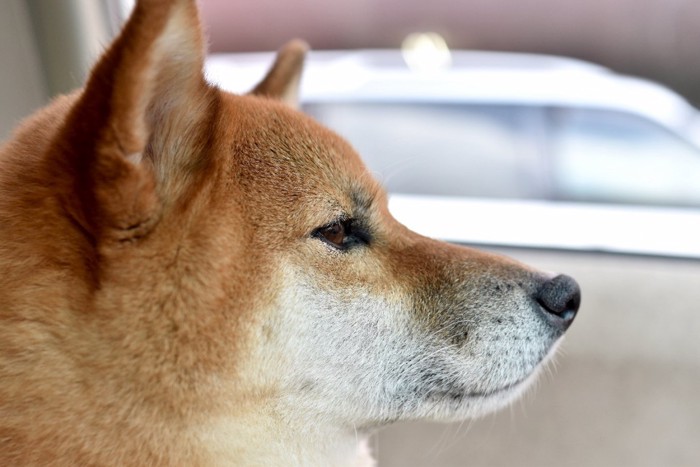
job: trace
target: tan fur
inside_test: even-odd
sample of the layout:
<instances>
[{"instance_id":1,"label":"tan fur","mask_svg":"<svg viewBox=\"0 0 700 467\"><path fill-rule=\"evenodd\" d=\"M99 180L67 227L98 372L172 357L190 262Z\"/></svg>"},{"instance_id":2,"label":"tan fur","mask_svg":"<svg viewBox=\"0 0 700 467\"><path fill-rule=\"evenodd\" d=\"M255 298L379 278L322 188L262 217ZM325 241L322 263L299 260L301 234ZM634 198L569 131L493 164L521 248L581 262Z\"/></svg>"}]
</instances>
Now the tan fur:
<instances>
[{"instance_id":1,"label":"tan fur","mask_svg":"<svg viewBox=\"0 0 700 467\"><path fill-rule=\"evenodd\" d=\"M532 373L555 340L530 321L524 291L541 276L514 261L419 237L390 218L384 194L348 143L277 99L294 95L305 47L297 42L287 47L253 96L231 96L206 83L202 75L203 47L194 0L142 0L119 38L99 61L84 89L60 98L21 125L0 156L0 465L356 465L371 461L357 440L393 419L423 417L452 418L477 413L483 398L488 409L501 385ZM458 407L412 400L416 380L411 368L430 356L429 345L464 346L466 372L481 359L502 310L515 310L519 320L541 334L536 362L501 362L519 374L484 367L491 378L464 383L475 394ZM360 217L372 231L371 245L340 253L313 235L316 230L340 216ZM388 360L406 358L407 369L385 385L380 375L397 371L393 364L381 369L384 342ZM361 333L364 325L368 332L336 362L335 355L356 341L342 333ZM355 383L341 384L348 367L365 391L351 392ZM376 408L368 409L361 397L377 387ZM492 290L503 285L518 290L507 295ZM409 400L392 401L404 386ZM513 324L507 331L520 340L519 327ZM328 326L329 342L317 330ZM438 385L439 374L425 384Z\"/></svg>"}]
</instances>

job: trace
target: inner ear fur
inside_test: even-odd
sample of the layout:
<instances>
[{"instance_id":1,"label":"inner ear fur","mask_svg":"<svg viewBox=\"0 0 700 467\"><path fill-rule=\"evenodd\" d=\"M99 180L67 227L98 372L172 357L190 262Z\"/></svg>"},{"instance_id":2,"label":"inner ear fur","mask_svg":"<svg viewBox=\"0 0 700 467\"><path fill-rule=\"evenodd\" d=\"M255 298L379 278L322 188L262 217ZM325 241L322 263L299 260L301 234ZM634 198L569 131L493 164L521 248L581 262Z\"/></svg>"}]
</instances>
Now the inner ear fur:
<instances>
[{"instance_id":1,"label":"inner ear fur","mask_svg":"<svg viewBox=\"0 0 700 467\"><path fill-rule=\"evenodd\" d=\"M293 108L298 108L299 104L299 89L303 67L305 57L309 47L303 40L295 39L287 44L279 50L275 61L265 77L251 92L250 94L270 97L281 100Z\"/></svg>"},{"instance_id":2,"label":"inner ear fur","mask_svg":"<svg viewBox=\"0 0 700 467\"><path fill-rule=\"evenodd\" d=\"M106 236L129 240L147 234L162 214L163 205L182 185L182 173L202 165L203 152L199 150L205 137L202 123L210 112L216 93L207 84L203 75L204 45L195 0L139 0L130 18L120 34L93 69L85 87L72 109L56 139L54 159L56 169L70 186L64 205L75 221L99 240Z\"/></svg>"}]
</instances>

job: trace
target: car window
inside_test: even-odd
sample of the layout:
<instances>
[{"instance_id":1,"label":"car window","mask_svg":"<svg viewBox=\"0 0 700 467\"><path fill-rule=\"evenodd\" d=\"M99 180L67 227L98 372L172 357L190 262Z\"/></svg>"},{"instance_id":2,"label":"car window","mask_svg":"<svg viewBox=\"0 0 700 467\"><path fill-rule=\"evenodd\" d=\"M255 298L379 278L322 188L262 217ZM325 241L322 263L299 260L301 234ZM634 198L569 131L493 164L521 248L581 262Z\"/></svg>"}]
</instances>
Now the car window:
<instances>
[{"instance_id":1,"label":"car window","mask_svg":"<svg viewBox=\"0 0 700 467\"><path fill-rule=\"evenodd\" d=\"M671 132L644 118L620 112L592 109L554 109L552 113L553 131L552 151L553 187L556 198L568 200L613 203L687 206L700 205L700 151Z\"/></svg>"},{"instance_id":2,"label":"car window","mask_svg":"<svg viewBox=\"0 0 700 467\"><path fill-rule=\"evenodd\" d=\"M436 195L511 198L540 198L544 196L544 182L547 176L542 169L540 138L542 124L541 110L529 107L484 105L364 103L311 103L305 105L305 110L349 140L356 148L372 171L377 175L389 192Z\"/></svg>"}]
</instances>

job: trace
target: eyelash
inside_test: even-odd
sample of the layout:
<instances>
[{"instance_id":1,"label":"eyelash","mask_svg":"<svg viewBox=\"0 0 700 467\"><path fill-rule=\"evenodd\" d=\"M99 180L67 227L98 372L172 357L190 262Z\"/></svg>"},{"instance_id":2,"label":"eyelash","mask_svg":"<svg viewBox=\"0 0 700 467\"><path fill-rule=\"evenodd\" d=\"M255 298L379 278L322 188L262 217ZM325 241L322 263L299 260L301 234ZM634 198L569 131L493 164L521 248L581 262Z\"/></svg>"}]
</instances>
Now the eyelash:
<instances>
[{"instance_id":1,"label":"eyelash","mask_svg":"<svg viewBox=\"0 0 700 467\"><path fill-rule=\"evenodd\" d=\"M327 225L320 227L313 232L312 236L320 240L338 250L345 251L353 247L360 245L368 245L370 241L370 236L368 232L358 224L357 220L351 219L339 219Z\"/></svg>"}]
</instances>

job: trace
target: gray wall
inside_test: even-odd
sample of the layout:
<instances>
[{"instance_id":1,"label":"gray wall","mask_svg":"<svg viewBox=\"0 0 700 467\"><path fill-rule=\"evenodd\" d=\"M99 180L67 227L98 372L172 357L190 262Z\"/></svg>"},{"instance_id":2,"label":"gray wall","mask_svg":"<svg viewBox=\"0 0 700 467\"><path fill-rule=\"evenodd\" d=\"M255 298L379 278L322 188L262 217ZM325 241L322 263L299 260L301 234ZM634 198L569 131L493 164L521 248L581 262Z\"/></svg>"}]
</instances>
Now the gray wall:
<instances>
[{"instance_id":1,"label":"gray wall","mask_svg":"<svg viewBox=\"0 0 700 467\"><path fill-rule=\"evenodd\" d=\"M0 139L5 139L19 120L47 102L50 96L68 92L82 85L91 66L108 44L118 28L122 14L120 0L1 0L0 5L0 87Z\"/></svg>"},{"instance_id":2,"label":"gray wall","mask_svg":"<svg viewBox=\"0 0 700 467\"><path fill-rule=\"evenodd\" d=\"M0 69L0 140L4 140L10 133L19 120L45 103L48 93L42 70L37 47L33 34L26 4L23 0L3 0L0 4Z\"/></svg>"}]
</instances>

